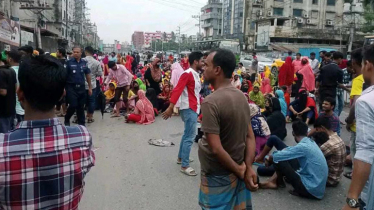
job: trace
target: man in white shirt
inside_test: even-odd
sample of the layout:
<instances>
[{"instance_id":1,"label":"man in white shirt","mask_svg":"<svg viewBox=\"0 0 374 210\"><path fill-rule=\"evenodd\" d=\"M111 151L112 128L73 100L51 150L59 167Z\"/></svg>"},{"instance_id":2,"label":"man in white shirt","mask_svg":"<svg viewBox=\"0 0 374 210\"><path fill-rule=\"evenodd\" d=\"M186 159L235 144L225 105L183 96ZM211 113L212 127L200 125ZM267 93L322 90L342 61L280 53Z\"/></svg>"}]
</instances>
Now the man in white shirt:
<instances>
[{"instance_id":1,"label":"man in white shirt","mask_svg":"<svg viewBox=\"0 0 374 210\"><path fill-rule=\"evenodd\" d=\"M352 181L346 199L347 204L344 206L343 210L344 210L373 209L373 201L371 204L370 202L374 195L369 191L369 187L374 187L374 183L369 180L369 176L373 178L374 174L370 176L371 168L373 164L374 154L374 125L373 121L374 117L374 103L373 105L374 97L374 45L369 45L363 51L363 66L362 71L365 82L369 87L362 92L361 96L357 99L355 104L356 126L356 153L354 157L354 167L352 177ZM360 193L363 204L359 202ZM364 207L366 203L368 206Z\"/></svg>"},{"instance_id":2,"label":"man in white shirt","mask_svg":"<svg viewBox=\"0 0 374 210\"><path fill-rule=\"evenodd\" d=\"M316 58L315 59L316 55L313 51L311 54L310 52L310 58L309 62L313 70L314 75L317 76L319 73L319 62Z\"/></svg>"}]
</instances>

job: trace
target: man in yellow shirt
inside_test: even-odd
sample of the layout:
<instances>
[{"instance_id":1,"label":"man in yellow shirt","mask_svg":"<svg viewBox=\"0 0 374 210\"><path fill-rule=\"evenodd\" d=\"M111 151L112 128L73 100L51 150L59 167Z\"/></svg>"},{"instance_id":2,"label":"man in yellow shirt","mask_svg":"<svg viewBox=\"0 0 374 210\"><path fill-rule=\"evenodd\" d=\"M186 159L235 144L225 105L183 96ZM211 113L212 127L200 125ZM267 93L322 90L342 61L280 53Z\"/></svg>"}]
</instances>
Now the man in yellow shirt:
<instances>
[{"instance_id":1,"label":"man in yellow shirt","mask_svg":"<svg viewBox=\"0 0 374 210\"><path fill-rule=\"evenodd\" d=\"M361 70L362 68L362 58L363 60L362 52L362 48L358 48L360 49L353 50L351 55L353 72L355 76L355 77L352 82L352 87L350 95L350 102L351 106L350 110L349 115L346 120L347 126L346 125L347 130L351 132L351 136L350 141L351 145L350 149L351 153L351 158L353 161L356 151L356 132L355 111L355 104L356 100L360 97L363 90L364 80ZM351 178L352 174L353 173L349 172L344 175L348 178Z\"/></svg>"}]
</instances>

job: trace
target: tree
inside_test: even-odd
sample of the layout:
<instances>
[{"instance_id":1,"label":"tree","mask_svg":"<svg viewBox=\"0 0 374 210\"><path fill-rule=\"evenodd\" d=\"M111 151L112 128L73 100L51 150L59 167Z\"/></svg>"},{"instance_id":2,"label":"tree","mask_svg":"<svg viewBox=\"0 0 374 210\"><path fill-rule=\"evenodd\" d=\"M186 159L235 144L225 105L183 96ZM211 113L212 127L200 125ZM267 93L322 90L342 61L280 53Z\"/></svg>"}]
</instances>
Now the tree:
<instances>
[{"instance_id":1,"label":"tree","mask_svg":"<svg viewBox=\"0 0 374 210\"><path fill-rule=\"evenodd\" d=\"M364 32L374 32L374 10L368 3L366 7L365 6L364 18L366 23L364 24L363 29ZM374 3L374 0L373 1Z\"/></svg>"},{"instance_id":2,"label":"tree","mask_svg":"<svg viewBox=\"0 0 374 210\"><path fill-rule=\"evenodd\" d=\"M171 38L172 42L175 42L176 41L176 37L174 32L172 30L171 35L172 37Z\"/></svg>"},{"instance_id":3,"label":"tree","mask_svg":"<svg viewBox=\"0 0 374 210\"><path fill-rule=\"evenodd\" d=\"M163 41L166 41L167 39L167 35L165 31L163 34Z\"/></svg>"}]
</instances>

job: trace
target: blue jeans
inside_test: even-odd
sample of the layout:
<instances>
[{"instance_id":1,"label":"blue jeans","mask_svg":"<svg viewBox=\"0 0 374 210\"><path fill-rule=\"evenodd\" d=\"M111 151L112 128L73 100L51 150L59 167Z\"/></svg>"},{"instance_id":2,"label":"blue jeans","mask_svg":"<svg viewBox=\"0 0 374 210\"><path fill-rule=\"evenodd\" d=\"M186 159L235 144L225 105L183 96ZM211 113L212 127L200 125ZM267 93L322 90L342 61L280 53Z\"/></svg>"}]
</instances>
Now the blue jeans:
<instances>
[{"instance_id":1,"label":"blue jeans","mask_svg":"<svg viewBox=\"0 0 374 210\"><path fill-rule=\"evenodd\" d=\"M92 114L93 114L96 106L96 95L97 97L96 90L99 88L96 88L92 89L92 95L90 96L89 97L88 90L86 90L86 94L87 98L86 103L87 113Z\"/></svg>"},{"instance_id":2,"label":"blue jeans","mask_svg":"<svg viewBox=\"0 0 374 210\"><path fill-rule=\"evenodd\" d=\"M184 122L184 133L181 140L179 152L178 157L182 159L182 167L189 167L189 158L192 144L196 135L197 119L198 116L196 112L191 109L182 109L184 110L180 110L180 114L183 122Z\"/></svg>"},{"instance_id":3,"label":"blue jeans","mask_svg":"<svg viewBox=\"0 0 374 210\"><path fill-rule=\"evenodd\" d=\"M341 116L340 115L342 111L344 106L344 92L342 91L337 90L336 103L336 104L334 112L337 116Z\"/></svg>"}]
</instances>

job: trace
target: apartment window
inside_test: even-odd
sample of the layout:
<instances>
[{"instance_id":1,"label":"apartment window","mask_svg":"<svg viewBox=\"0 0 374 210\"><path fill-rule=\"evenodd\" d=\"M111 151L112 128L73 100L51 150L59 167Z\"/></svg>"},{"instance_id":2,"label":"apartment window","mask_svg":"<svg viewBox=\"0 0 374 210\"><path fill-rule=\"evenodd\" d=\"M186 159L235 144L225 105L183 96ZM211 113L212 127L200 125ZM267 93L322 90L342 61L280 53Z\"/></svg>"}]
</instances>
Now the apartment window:
<instances>
[{"instance_id":1,"label":"apartment window","mask_svg":"<svg viewBox=\"0 0 374 210\"><path fill-rule=\"evenodd\" d=\"M318 0L312 0L312 4L318 5Z\"/></svg>"},{"instance_id":2,"label":"apartment window","mask_svg":"<svg viewBox=\"0 0 374 210\"><path fill-rule=\"evenodd\" d=\"M292 2L297 3L303 3L303 0L295 0Z\"/></svg>"},{"instance_id":3,"label":"apartment window","mask_svg":"<svg viewBox=\"0 0 374 210\"><path fill-rule=\"evenodd\" d=\"M301 9L293 9L293 16L296 17L302 17L302 14L303 10Z\"/></svg>"},{"instance_id":4,"label":"apartment window","mask_svg":"<svg viewBox=\"0 0 374 210\"><path fill-rule=\"evenodd\" d=\"M273 15L276 16L283 16L283 8L273 8Z\"/></svg>"},{"instance_id":5,"label":"apartment window","mask_svg":"<svg viewBox=\"0 0 374 210\"><path fill-rule=\"evenodd\" d=\"M311 16L313 19L318 19L318 11L312 11Z\"/></svg>"},{"instance_id":6,"label":"apartment window","mask_svg":"<svg viewBox=\"0 0 374 210\"><path fill-rule=\"evenodd\" d=\"M327 0L327 5L330 6L335 6L336 0Z\"/></svg>"}]
</instances>

